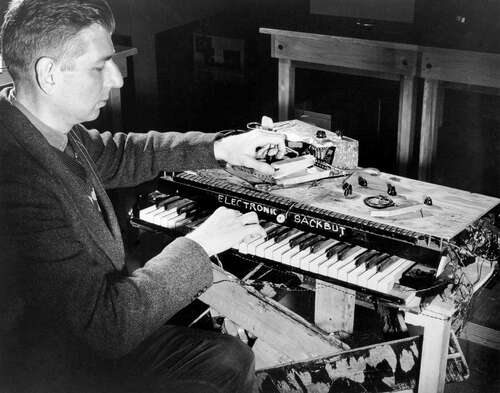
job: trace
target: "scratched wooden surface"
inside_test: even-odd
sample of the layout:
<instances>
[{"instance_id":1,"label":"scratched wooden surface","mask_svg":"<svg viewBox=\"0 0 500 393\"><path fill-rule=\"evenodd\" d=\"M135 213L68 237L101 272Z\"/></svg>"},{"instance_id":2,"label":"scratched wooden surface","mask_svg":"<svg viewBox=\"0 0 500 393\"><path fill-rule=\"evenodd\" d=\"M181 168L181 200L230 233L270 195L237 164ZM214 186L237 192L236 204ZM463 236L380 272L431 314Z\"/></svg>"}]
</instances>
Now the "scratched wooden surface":
<instances>
[{"instance_id":1,"label":"scratched wooden surface","mask_svg":"<svg viewBox=\"0 0 500 393\"><path fill-rule=\"evenodd\" d=\"M370 170L358 170L348 178L335 178L325 179L312 183L306 183L286 188L279 188L269 189L270 193L305 203L311 206L325 209L334 212L348 215L381 224L385 224L439 238L450 240L493 208L500 203L500 199L488 196L416 180L381 172ZM383 210L389 217L377 217L382 210L369 207L364 202L365 198L381 194L394 200L395 207ZM221 180L248 187L248 183L222 170L209 170L202 173ZM342 186L344 182L351 183L353 190L352 195L346 198ZM395 187L397 195L392 197L387 194L387 186L388 182ZM432 199L432 206L424 205L424 200L427 195ZM358 177L364 178L367 183L366 187L359 186Z\"/></svg>"}]
</instances>

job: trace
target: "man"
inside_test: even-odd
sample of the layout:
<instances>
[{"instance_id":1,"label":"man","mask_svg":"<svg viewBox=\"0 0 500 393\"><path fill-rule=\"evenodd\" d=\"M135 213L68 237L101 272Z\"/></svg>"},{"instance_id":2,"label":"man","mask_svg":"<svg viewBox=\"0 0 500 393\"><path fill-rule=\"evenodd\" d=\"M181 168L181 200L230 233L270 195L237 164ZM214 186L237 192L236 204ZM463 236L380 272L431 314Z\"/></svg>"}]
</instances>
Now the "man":
<instances>
[{"instance_id":1,"label":"man","mask_svg":"<svg viewBox=\"0 0 500 393\"><path fill-rule=\"evenodd\" d=\"M285 143L280 136L258 131L224 138L217 134L187 133L109 134L85 129L80 123L95 119L108 99L110 89L122 87L122 77L112 58L114 50L111 39L115 21L105 0L13 0L2 24L2 52L4 61L14 80L15 89L3 90L0 100L0 257L1 274L0 391L77 392L139 391L172 392L250 392L253 384L253 355L247 347L231 337L190 329L164 325L172 315L188 304L212 283L210 256L226 250L248 236L264 236L255 214L220 208L201 226L186 236L177 239L139 269L127 273L124 263L124 252L116 217L104 189L134 185L153 178L162 170L177 170L217 166L219 160L255 168L268 173L273 169L255 158L266 154L283 156Z\"/></svg>"}]
</instances>

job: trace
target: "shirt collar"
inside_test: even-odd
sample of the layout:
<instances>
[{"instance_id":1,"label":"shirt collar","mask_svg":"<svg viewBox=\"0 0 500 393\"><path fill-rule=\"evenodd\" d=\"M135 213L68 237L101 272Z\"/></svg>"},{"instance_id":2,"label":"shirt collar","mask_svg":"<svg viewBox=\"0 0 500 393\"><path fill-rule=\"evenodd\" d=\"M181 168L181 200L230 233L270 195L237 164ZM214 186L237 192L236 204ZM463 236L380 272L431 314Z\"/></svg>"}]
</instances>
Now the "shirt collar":
<instances>
[{"instance_id":1,"label":"shirt collar","mask_svg":"<svg viewBox=\"0 0 500 393\"><path fill-rule=\"evenodd\" d=\"M8 99L13 106L20 110L37 129L45 138L49 144L60 151L64 151L68 143L68 138L67 134L56 130L44 123L40 120L22 104L15 98L15 90L13 87L8 94Z\"/></svg>"}]
</instances>

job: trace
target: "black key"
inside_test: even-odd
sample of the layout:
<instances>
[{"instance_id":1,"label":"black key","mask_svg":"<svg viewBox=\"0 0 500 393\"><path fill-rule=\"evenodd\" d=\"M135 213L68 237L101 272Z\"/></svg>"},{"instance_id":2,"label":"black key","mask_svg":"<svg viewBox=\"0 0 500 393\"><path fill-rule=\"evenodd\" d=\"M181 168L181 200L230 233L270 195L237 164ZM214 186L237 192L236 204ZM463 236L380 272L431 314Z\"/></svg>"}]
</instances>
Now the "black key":
<instances>
[{"instance_id":1,"label":"black key","mask_svg":"<svg viewBox=\"0 0 500 393\"><path fill-rule=\"evenodd\" d=\"M311 251L312 253L316 253L324 244L326 242L330 240L331 239L325 238L322 239L316 243L311 247Z\"/></svg>"},{"instance_id":2,"label":"black key","mask_svg":"<svg viewBox=\"0 0 500 393\"><path fill-rule=\"evenodd\" d=\"M272 226L273 224L274 226L274 223L269 221L265 221L265 222L260 224L265 230Z\"/></svg>"},{"instance_id":3,"label":"black key","mask_svg":"<svg viewBox=\"0 0 500 393\"><path fill-rule=\"evenodd\" d=\"M286 233L286 232L290 231L290 228L285 226L280 226L279 230L276 232L276 236L281 236L281 235Z\"/></svg>"},{"instance_id":4,"label":"black key","mask_svg":"<svg viewBox=\"0 0 500 393\"><path fill-rule=\"evenodd\" d=\"M299 244L299 249L302 250L303 250L309 247L318 241L319 236L314 234L311 234L311 236Z\"/></svg>"},{"instance_id":5,"label":"black key","mask_svg":"<svg viewBox=\"0 0 500 393\"><path fill-rule=\"evenodd\" d=\"M197 207L197 203L192 201L188 201L188 203L184 205L177 207L177 212L179 215L183 213L186 213L193 210L193 208L196 209Z\"/></svg>"},{"instance_id":6,"label":"black key","mask_svg":"<svg viewBox=\"0 0 500 393\"><path fill-rule=\"evenodd\" d=\"M273 233L269 233L268 236L269 239L278 237L279 236L285 232L289 230L289 228L282 226L278 226L272 231L271 232Z\"/></svg>"},{"instance_id":7,"label":"black key","mask_svg":"<svg viewBox=\"0 0 500 393\"><path fill-rule=\"evenodd\" d=\"M279 234L275 239L275 242L278 243L282 242L285 239L289 236L294 234L299 233L299 230L294 228L287 228L287 231L283 232L280 236Z\"/></svg>"},{"instance_id":8,"label":"black key","mask_svg":"<svg viewBox=\"0 0 500 393\"><path fill-rule=\"evenodd\" d=\"M186 216L186 218L192 218L198 215L199 211L200 211L200 207L197 205L195 206L184 212L184 213Z\"/></svg>"},{"instance_id":9,"label":"black key","mask_svg":"<svg viewBox=\"0 0 500 393\"><path fill-rule=\"evenodd\" d=\"M304 240L310 236L310 234L308 233L303 233L299 235L290 240L290 247L293 248L298 245Z\"/></svg>"},{"instance_id":10,"label":"black key","mask_svg":"<svg viewBox=\"0 0 500 393\"><path fill-rule=\"evenodd\" d=\"M382 272L385 270L400 258L396 257L398 256L394 256L390 257L381 262L377 267L377 272Z\"/></svg>"},{"instance_id":11,"label":"black key","mask_svg":"<svg viewBox=\"0 0 500 393\"><path fill-rule=\"evenodd\" d=\"M291 234L293 235L288 241L288 243L291 248L292 248L295 246L291 244L297 239L304 236L305 235L302 231L298 230L295 232Z\"/></svg>"},{"instance_id":12,"label":"black key","mask_svg":"<svg viewBox=\"0 0 500 393\"><path fill-rule=\"evenodd\" d=\"M180 206L182 206L190 202L192 202L188 200L183 198L182 198L175 200L168 204L163 205L163 209L166 210L176 209Z\"/></svg>"},{"instance_id":13,"label":"black key","mask_svg":"<svg viewBox=\"0 0 500 393\"><path fill-rule=\"evenodd\" d=\"M390 257L390 255L386 253L382 253L376 256L371 259L366 264L366 268L367 270L377 265L382 262L386 259Z\"/></svg>"},{"instance_id":14,"label":"black key","mask_svg":"<svg viewBox=\"0 0 500 393\"><path fill-rule=\"evenodd\" d=\"M336 244L327 249L326 255L328 259L335 255L349 247L350 247L350 244L340 242Z\"/></svg>"},{"instance_id":15,"label":"black key","mask_svg":"<svg viewBox=\"0 0 500 393\"><path fill-rule=\"evenodd\" d=\"M338 252L337 253L337 258L340 260L346 259L345 258L352 248L350 247L346 248L345 247L342 251Z\"/></svg>"},{"instance_id":16,"label":"black key","mask_svg":"<svg viewBox=\"0 0 500 393\"><path fill-rule=\"evenodd\" d=\"M156 206L159 207L164 207L164 206L179 200L182 198L179 196L170 196L156 203Z\"/></svg>"},{"instance_id":17,"label":"black key","mask_svg":"<svg viewBox=\"0 0 500 393\"><path fill-rule=\"evenodd\" d=\"M269 239L275 237L276 232L280 230L282 227L278 225L274 227L267 233L267 238Z\"/></svg>"},{"instance_id":18,"label":"black key","mask_svg":"<svg viewBox=\"0 0 500 393\"><path fill-rule=\"evenodd\" d=\"M376 256L379 253L375 250L369 250L363 253L356 259L355 264L356 267L360 266L360 265L368 262L371 258Z\"/></svg>"},{"instance_id":19,"label":"black key","mask_svg":"<svg viewBox=\"0 0 500 393\"><path fill-rule=\"evenodd\" d=\"M156 194L154 193L149 195L148 200L149 200L154 204L156 205L162 201L172 196L171 194L162 194L160 193Z\"/></svg>"}]
</instances>

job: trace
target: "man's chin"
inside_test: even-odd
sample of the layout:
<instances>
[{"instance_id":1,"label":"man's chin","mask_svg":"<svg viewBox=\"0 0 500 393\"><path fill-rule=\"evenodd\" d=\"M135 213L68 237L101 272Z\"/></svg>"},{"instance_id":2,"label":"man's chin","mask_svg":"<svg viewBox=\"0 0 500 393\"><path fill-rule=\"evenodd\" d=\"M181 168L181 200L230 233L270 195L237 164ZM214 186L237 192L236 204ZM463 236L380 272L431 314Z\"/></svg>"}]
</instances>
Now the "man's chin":
<instances>
[{"instance_id":1,"label":"man's chin","mask_svg":"<svg viewBox=\"0 0 500 393\"><path fill-rule=\"evenodd\" d=\"M99 116L100 112L100 108L98 108L96 107L93 111L89 113L89 114L86 118L85 122L88 122L96 120Z\"/></svg>"}]
</instances>

